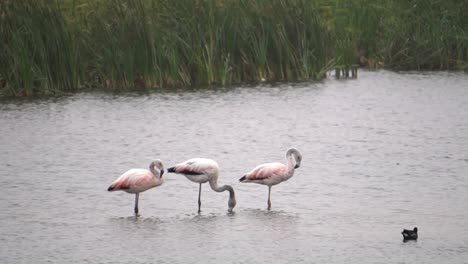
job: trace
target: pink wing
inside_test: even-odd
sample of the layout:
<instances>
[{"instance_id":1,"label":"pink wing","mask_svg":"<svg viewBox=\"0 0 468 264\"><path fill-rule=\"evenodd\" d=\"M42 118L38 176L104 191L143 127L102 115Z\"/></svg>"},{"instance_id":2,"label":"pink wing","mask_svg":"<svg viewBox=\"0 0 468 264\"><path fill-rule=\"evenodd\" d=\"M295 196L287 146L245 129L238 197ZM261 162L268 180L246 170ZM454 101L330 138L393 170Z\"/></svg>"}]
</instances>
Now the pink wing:
<instances>
[{"instance_id":1,"label":"pink wing","mask_svg":"<svg viewBox=\"0 0 468 264\"><path fill-rule=\"evenodd\" d=\"M195 159L190 159L182 163L180 163L171 168L168 169L169 172L174 172L189 175L199 175L204 174L211 173L217 170L218 166L216 162L214 160L201 158L193 158Z\"/></svg>"},{"instance_id":2,"label":"pink wing","mask_svg":"<svg viewBox=\"0 0 468 264\"><path fill-rule=\"evenodd\" d=\"M154 177L150 171L143 169L131 169L122 175L117 179L113 182L109 188L109 190L125 190L140 189L144 188L151 183L152 178Z\"/></svg>"},{"instance_id":3,"label":"pink wing","mask_svg":"<svg viewBox=\"0 0 468 264\"><path fill-rule=\"evenodd\" d=\"M266 163L268 164L263 164L258 166L244 176L246 180L261 180L272 177L285 175L287 172L287 168L284 164L280 163Z\"/></svg>"}]
</instances>

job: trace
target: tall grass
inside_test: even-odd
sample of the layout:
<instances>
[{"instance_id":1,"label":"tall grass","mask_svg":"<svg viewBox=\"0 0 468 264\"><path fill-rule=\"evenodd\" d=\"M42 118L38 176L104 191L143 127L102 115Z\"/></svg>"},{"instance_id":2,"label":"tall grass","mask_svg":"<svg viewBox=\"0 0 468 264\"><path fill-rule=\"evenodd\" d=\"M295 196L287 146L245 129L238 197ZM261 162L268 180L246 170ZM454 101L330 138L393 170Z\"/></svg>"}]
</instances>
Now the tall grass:
<instances>
[{"instance_id":1,"label":"tall grass","mask_svg":"<svg viewBox=\"0 0 468 264\"><path fill-rule=\"evenodd\" d=\"M345 24L352 35L352 41L358 54L364 58L363 64L373 68L382 67L399 70L468 70L468 15L468 4L466 0L461 1L453 0L438 0L434 1L416 0L379 1L361 0L351 1L337 0L344 13L341 17L345 17Z\"/></svg>"},{"instance_id":2,"label":"tall grass","mask_svg":"<svg viewBox=\"0 0 468 264\"><path fill-rule=\"evenodd\" d=\"M468 21L466 1L434 1L412 0L382 1L359 0L353 1L335 0L161 0L2 0L0 4L0 95L54 94L86 87L96 87L108 89L124 89L206 85L217 85L264 80L279 81L319 79L324 78L327 71L334 68L348 69L358 63L371 67L385 67L393 69L468 69Z\"/></svg>"},{"instance_id":3,"label":"tall grass","mask_svg":"<svg viewBox=\"0 0 468 264\"><path fill-rule=\"evenodd\" d=\"M85 20L89 27L91 50L95 56L89 59L96 70L100 80L105 80L105 85L122 88L136 86L181 86L221 84L267 79L272 80L288 80L322 78L328 66L328 54L324 53L327 32L321 25L318 10L307 0L280 1L226 1L212 0L148 1L116 0L91 4L93 12L87 14Z\"/></svg>"},{"instance_id":4,"label":"tall grass","mask_svg":"<svg viewBox=\"0 0 468 264\"><path fill-rule=\"evenodd\" d=\"M388 40L386 48L381 51L387 64L391 68L407 70L410 69L428 69L432 70L451 69L466 69L468 56L468 1L431 1L413 0L411 1L398 1L389 6L390 18L382 25L386 29L384 38Z\"/></svg>"},{"instance_id":5,"label":"tall grass","mask_svg":"<svg viewBox=\"0 0 468 264\"><path fill-rule=\"evenodd\" d=\"M2 38L0 51L1 61L0 69L3 86L10 94L19 95L30 95L37 92L46 93L76 89L79 85L81 70L79 59L80 55L75 40L74 32L70 31L61 11L56 3L46 4L39 1L7 1L0 2L0 30Z\"/></svg>"}]
</instances>

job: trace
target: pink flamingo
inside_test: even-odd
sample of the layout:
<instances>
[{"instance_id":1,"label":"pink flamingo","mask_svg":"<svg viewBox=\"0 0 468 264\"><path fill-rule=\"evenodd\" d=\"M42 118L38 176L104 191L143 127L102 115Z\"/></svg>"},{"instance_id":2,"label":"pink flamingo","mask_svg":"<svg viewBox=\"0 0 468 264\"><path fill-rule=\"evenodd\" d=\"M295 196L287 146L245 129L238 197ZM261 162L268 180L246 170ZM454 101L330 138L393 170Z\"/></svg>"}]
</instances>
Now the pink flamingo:
<instances>
[{"instance_id":1,"label":"pink flamingo","mask_svg":"<svg viewBox=\"0 0 468 264\"><path fill-rule=\"evenodd\" d=\"M268 211L271 207L270 195L272 186L280 183L287 180L293 176L295 169L299 168L301 164L302 156L298 150L292 148L287 151L286 156L286 165L281 163L267 163L259 165L239 179L240 182L251 182L268 186Z\"/></svg>"},{"instance_id":2,"label":"pink flamingo","mask_svg":"<svg viewBox=\"0 0 468 264\"><path fill-rule=\"evenodd\" d=\"M126 172L114 181L111 184L108 188L108 191L116 191L121 190L126 192L135 194L135 204L134 211L136 216L138 216L138 207L139 193L158 186L162 185L163 181L162 177L164 172L163 162L158 159L151 162L149 166L149 170L143 169L132 169Z\"/></svg>"},{"instance_id":3,"label":"pink flamingo","mask_svg":"<svg viewBox=\"0 0 468 264\"><path fill-rule=\"evenodd\" d=\"M229 191L228 210L231 213L236 204L235 194L233 188L228 185L218 187L217 181L219 173L219 167L216 161L211 159L201 158L194 158L178 164L168 169L168 173L173 173L182 174L188 179L199 184L198 209L198 213L202 212L201 211L201 188L202 184L208 182L213 190L217 192Z\"/></svg>"}]
</instances>

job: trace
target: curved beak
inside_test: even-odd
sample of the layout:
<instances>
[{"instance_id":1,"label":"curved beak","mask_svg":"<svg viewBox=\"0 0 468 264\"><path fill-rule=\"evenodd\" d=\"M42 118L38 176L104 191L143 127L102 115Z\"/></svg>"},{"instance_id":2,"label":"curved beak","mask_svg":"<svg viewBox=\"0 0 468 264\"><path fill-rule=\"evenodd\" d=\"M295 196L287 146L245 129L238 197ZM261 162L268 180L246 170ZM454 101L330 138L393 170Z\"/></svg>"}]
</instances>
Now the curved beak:
<instances>
[{"instance_id":1,"label":"curved beak","mask_svg":"<svg viewBox=\"0 0 468 264\"><path fill-rule=\"evenodd\" d=\"M161 179L164 173L164 170L161 170L160 173L160 177Z\"/></svg>"},{"instance_id":2,"label":"curved beak","mask_svg":"<svg viewBox=\"0 0 468 264\"><path fill-rule=\"evenodd\" d=\"M296 169L300 167L299 163L298 165L297 163L294 168Z\"/></svg>"}]
</instances>

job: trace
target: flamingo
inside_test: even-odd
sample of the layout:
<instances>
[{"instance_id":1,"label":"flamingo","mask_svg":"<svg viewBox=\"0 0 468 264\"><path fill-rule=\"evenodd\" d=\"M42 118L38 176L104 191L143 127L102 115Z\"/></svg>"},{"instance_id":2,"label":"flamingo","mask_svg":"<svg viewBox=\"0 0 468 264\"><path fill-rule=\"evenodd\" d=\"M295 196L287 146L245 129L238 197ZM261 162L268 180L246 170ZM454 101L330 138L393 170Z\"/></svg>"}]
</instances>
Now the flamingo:
<instances>
[{"instance_id":1,"label":"flamingo","mask_svg":"<svg viewBox=\"0 0 468 264\"><path fill-rule=\"evenodd\" d=\"M289 179L293 176L295 169L299 168L301 164L302 156L299 151L291 147L286 154L286 165L281 163L267 163L259 165L239 179L240 182L251 182L268 186L268 202L267 200L268 208L266 209L271 210L271 202L270 197L271 191L271 187Z\"/></svg>"},{"instance_id":2,"label":"flamingo","mask_svg":"<svg viewBox=\"0 0 468 264\"><path fill-rule=\"evenodd\" d=\"M164 172L164 168L163 164L161 160L158 159L151 162L149 166L149 170L145 169L131 169L126 172L114 181L111 184L108 188L108 191L116 191L121 190L126 192L135 194L135 203L134 210L135 216L138 216L138 207L139 193L158 186L162 185L163 181L162 177Z\"/></svg>"},{"instance_id":3,"label":"flamingo","mask_svg":"<svg viewBox=\"0 0 468 264\"><path fill-rule=\"evenodd\" d=\"M216 161L211 159L201 158L193 158L188 160L169 168L167 172L172 173L183 174L186 178L193 182L199 183L198 209L198 213L202 212L201 211L201 190L202 184L208 182L213 190L217 192L229 191L228 210L231 213L236 204L235 193L232 187L228 185L218 186L217 181L219 173L219 167Z\"/></svg>"}]
</instances>

